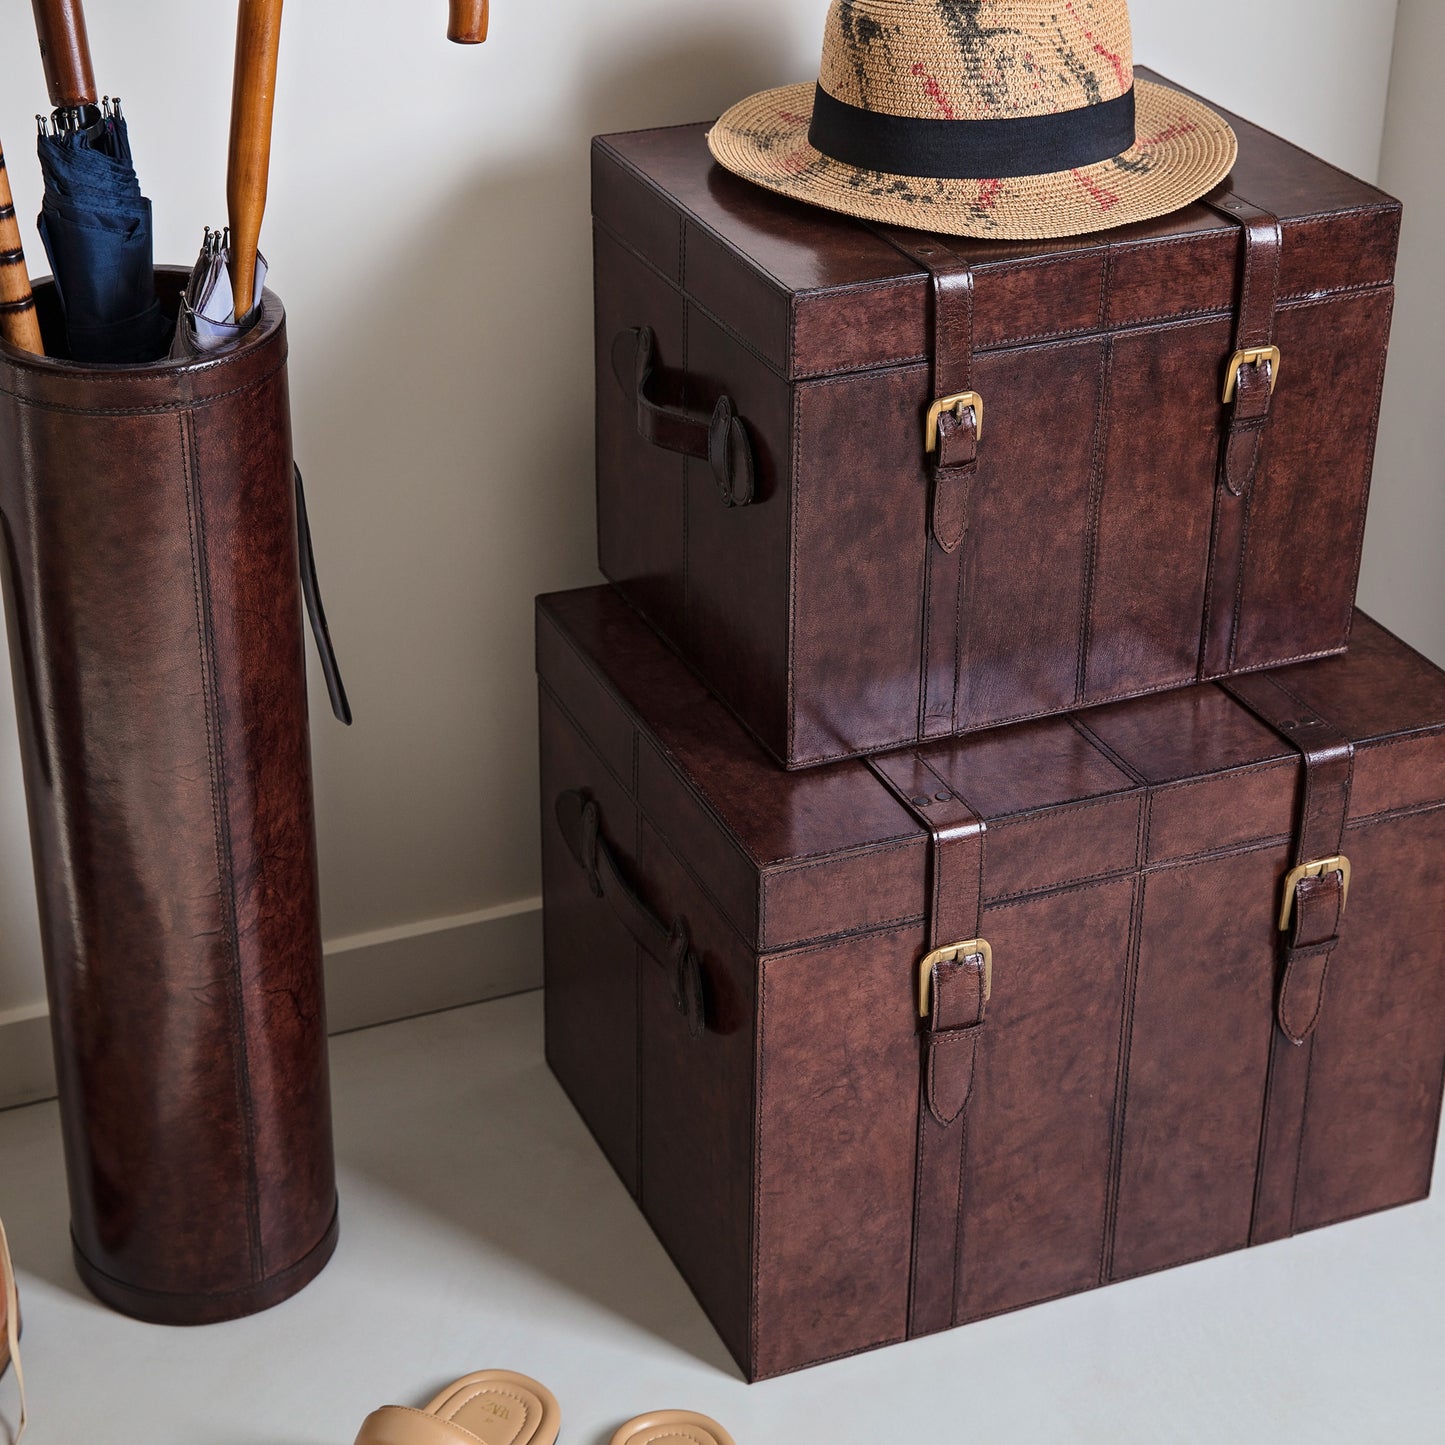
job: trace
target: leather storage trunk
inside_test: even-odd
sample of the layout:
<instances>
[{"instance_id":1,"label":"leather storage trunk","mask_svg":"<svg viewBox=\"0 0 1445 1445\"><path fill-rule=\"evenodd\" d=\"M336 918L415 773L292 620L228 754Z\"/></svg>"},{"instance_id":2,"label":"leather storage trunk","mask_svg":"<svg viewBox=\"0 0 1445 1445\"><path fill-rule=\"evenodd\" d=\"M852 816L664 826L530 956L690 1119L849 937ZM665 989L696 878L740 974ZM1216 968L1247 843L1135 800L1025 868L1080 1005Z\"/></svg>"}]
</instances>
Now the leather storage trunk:
<instances>
[{"instance_id":1,"label":"leather storage trunk","mask_svg":"<svg viewBox=\"0 0 1445 1445\"><path fill-rule=\"evenodd\" d=\"M786 767L799 767L1338 652L1348 643L1391 311L1400 208L1392 199L1234 116L1240 160L1222 191L1172 217L1074 241L1009 244L884 231L756 189L711 162L703 124L606 137L594 143L600 565ZM926 420L934 401L967 393L981 401L941 411L941 449L927 454Z\"/></svg>"},{"instance_id":2,"label":"leather storage trunk","mask_svg":"<svg viewBox=\"0 0 1445 1445\"><path fill-rule=\"evenodd\" d=\"M116 1310L154 1323L198 1325L250 1314L288 1299L320 1273L336 1246L337 1225L298 549L298 482L293 471L284 308L269 291L246 338L215 358L134 366L80 366L59 358L64 332L52 284L35 287L48 357L0 348L0 562L35 867L77 1271L92 1293ZM156 279L171 315L189 273L163 268Z\"/></svg>"},{"instance_id":3,"label":"leather storage trunk","mask_svg":"<svg viewBox=\"0 0 1445 1445\"><path fill-rule=\"evenodd\" d=\"M782 773L614 592L599 588L542 599L539 612L548 1061L749 1378L764 1377L1423 1198L1431 1185L1445 1050L1445 675L1361 615L1350 655L799 773Z\"/></svg>"}]
</instances>

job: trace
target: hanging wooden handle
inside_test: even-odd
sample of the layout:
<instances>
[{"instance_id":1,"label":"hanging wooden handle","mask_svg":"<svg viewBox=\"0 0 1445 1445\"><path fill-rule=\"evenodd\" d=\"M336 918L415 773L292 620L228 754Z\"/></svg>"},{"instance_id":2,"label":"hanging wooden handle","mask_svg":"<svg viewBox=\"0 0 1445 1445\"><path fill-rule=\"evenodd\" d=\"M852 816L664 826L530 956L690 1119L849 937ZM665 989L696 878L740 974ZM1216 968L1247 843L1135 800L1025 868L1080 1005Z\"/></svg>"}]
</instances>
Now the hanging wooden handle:
<instances>
[{"instance_id":1,"label":"hanging wooden handle","mask_svg":"<svg viewBox=\"0 0 1445 1445\"><path fill-rule=\"evenodd\" d=\"M5 164L3 148L0 148L0 333L8 343L21 350L43 355L44 351Z\"/></svg>"},{"instance_id":2,"label":"hanging wooden handle","mask_svg":"<svg viewBox=\"0 0 1445 1445\"><path fill-rule=\"evenodd\" d=\"M485 41L488 33L489 15L489 0L450 0L450 18L447 37L452 41L461 44L478 44Z\"/></svg>"},{"instance_id":3,"label":"hanging wooden handle","mask_svg":"<svg viewBox=\"0 0 1445 1445\"><path fill-rule=\"evenodd\" d=\"M267 197L275 94L283 0L240 0L229 156L227 193L231 243L231 274L237 320L244 318L254 306L254 278L257 251Z\"/></svg>"},{"instance_id":4,"label":"hanging wooden handle","mask_svg":"<svg viewBox=\"0 0 1445 1445\"><path fill-rule=\"evenodd\" d=\"M96 103L97 94L84 15L80 0L32 0L34 14L51 104L57 108L71 109Z\"/></svg>"}]
</instances>

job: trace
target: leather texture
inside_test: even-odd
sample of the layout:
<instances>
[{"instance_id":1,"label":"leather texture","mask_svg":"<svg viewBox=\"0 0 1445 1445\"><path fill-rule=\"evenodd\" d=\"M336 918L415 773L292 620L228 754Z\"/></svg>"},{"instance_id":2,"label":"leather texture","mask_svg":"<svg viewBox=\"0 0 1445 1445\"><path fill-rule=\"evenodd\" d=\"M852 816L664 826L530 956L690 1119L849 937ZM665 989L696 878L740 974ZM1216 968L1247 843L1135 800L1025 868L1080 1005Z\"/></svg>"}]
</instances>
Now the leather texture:
<instances>
[{"instance_id":1,"label":"leather texture","mask_svg":"<svg viewBox=\"0 0 1445 1445\"><path fill-rule=\"evenodd\" d=\"M247 342L213 361L97 371L5 350L0 356L0 509L6 613L35 862L77 1267L88 1287L112 1308L158 1323L205 1323L255 1312L291 1296L322 1269L336 1243L336 1220L296 508L282 307L269 293ZM180 270L159 278L172 300L186 277ZM53 297L41 286L41 318L53 317Z\"/></svg>"},{"instance_id":2,"label":"leather texture","mask_svg":"<svg viewBox=\"0 0 1445 1445\"><path fill-rule=\"evenodd\" d=\"M779 762L796 769L1342 652L1349 638L1391 316L1400 209L1393 199L1234 117L1242 148L1227 191L1157 222L1061 243L952 242L918 232L882 231L754 188L713 165L700 126L605 137L594 143L599 561L603 571L701 673ZM628 392L608 380L615 337L651 328L673 402L687 401L697 430L723 394L747 427L756 467L750 506L721 508L710 466L643 442ZM925 415L934 401L969 390L983 398L984 413L944 411L940 452L925 452ZM1222 402L1232 356L1264 344L1280 347L1282 365L1242 365L1235 399Z\"/></svg>"},{"instance_id":3,"label":"leather texture","mask_svg":"<svg viewBox=\"0 0 1445 1445\"><path fill-rule=\"evenodd\" d=\"M1281 961L1275 1013L1279 1028L1272 1049L1252 1243L1271 1242L1294 1232L1300 1158L1315 1037L1326 1007L1331 963L1340 945L1346 908L1344 872L1332 868L1318 876L1305 876L1293 885L1289 926L1281 931ZM1297 867L1343 856L1354 772L1355 743L1292 691L1286 678L1263 674L1229 683L1230 693L1299 749L1304 764L1292 865Z\"/></svg>"},{"instance_id":4,"label":"leather texture","mask_svg":"<svg viewBox=\"0 0 1445 1445\"><path fill-rule=\"evenodd\" d=\"M986 824L924 759L915 754L898 754L872 761L875 773L930 834L927 956L964 944L959 956L939 959L927 967L927 999L920 1003L922 1052L910 1334L917 1335L952 1327L959 1286L961 1227L968 1203L962 1196L968 1131L966 1111L974 1090L979 1044L987 1016L988 974L982 951L965 947L979 939L981 931Z\"/></svg>"},{"instance_id":5,"label":"leather texture","mask_svg":"<svg viewBox=\"0 0 1445 1445\"><path fill-rule=\"evenodd\" d=\"M582 792L564 792L556 799L555 814L559 831L578 866L583 870L593 896L607 900L613 911L642 949L668 974L676 1009L687 1021L690 1034L699 1036L707 1023L702 973L685 918L679 916L670 927L651 910L627 876L625 868L603 832L600 809L595 799Z\"/></svg>"},{"instance_id":6,"label":"leather texture","mask_svg":"<svg viewBox=\"0 0 1445 1445\"><path fill-rule=\"evenodd\" d=\"M638 1417L624 1424L612 1436L610 1445L735 1445L733 1438L725 1428L709 1417L690 1411L664 1410Z\"/></svg>"},{"instance_id":7,"label":"leather texture","mask_svg":"<svg viewBox=\"0 0 1445 1445\"><path fill-rule=\"evenodd\" d=\"M655 335L649 327L620 331L613 343L613 371L625 397L636 406L638 438L655 447L709 463L724 507L747 506L755 495L755 466L749 434L728 395L719 396L710 414L689 411L684 404L668 404L661 399L666 390L684 390L675 383L669 389L657 364Z\"/></svg>"},{"instance_id":8,"label":"leather texture","mask_svg":"<svg viewBox=\"0 0 1445 1445\"><path fill-rule=\"evenodd\" d=\"M472 1373L448 1386L421 1410L387 1405L366 1417L354 1445L480 1445L555 1445L560 1430L561 1412L556 1398L541 1382L505 1369Z\"/></svg>"},{"instance_id":9,"label":"leather texture","mask_svg":"<svg viewBox=\"0 0 1445 1445\"><path fill-rule=\"evenodd\" d=\"M799 772L785 773L613 588L544 597L538 611L548 1061L746 1373L757 1379L1424 1198L1429 1192L1445 1070L1445 869L1445 675L1361 614L1350 653L1223 685L1211 684ZM658 919L685 918L711 1003L704 1033L692 1037L663 974L577 864L553 806L567 790L598 798L618 865ZM1338 871L1299 883L1293 934L1279 931L1284 880L1296 866L1343 854L1353 864L1347 908ZM919 1018L919 970L935 949L957 946L929 970L930 1015Z\"/></svg>"},{"instance_id":10,"label":"leather texture","mask_svg":"<svg viewBox=\"0 0 1445 1445\"><path fill-rule=\"evenodd\" d=\"M1234 672L1238 621L1250 501L1264 451L1277 375L1271 362L1231 367L1234 391L1221 450L1203 629L1201 677L1222 677ZM1241 287L1235 336L1235 356L1273 345L1284 236L1279 217L1229 191L1206 204L1242 227L1244 244Z\"/></svg>"}]
</instances>

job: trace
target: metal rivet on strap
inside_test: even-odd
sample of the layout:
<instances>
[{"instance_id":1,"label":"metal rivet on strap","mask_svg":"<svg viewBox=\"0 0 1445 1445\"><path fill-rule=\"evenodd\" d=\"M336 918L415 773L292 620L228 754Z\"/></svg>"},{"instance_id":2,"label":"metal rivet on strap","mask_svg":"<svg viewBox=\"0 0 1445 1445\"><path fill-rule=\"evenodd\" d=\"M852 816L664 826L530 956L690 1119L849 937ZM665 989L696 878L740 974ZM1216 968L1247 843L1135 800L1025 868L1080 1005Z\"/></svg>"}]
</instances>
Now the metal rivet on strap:
<instances>
[{"instance_id":1,"label":"metal rivet on strap","mask_svg":"<svg viewBox=\"0 0 1445 1445\"><path fill-rule=\"evenodd\" d=\"M913 806L921 808L926 808L930 806L932 800L925 796L918 796L911 800Z\"/></svg>"}]
</instances>

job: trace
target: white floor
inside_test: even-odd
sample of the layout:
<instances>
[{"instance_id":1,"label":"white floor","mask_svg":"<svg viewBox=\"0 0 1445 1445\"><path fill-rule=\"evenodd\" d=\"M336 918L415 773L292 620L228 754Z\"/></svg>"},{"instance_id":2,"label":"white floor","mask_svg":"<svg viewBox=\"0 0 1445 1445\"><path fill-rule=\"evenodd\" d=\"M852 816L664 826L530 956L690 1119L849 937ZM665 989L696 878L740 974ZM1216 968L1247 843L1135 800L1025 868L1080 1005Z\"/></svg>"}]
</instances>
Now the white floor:
<instances>
[{"instance_id":1,"label":"white floor","mask_svg":"<svg viewBox=\"0 0 1445 1445\"><path fill-rule=\"evenodd\" d=\"M1445 1207L1433 1202L1232 1258L1206 1263L749 1388L541 1061L541 995L534 994L346 1036L333 1042L343 1238L334 1263L301 1297L259 1318L190 1332L141 1326L106 1311L84 1294L69 1265L62 1163L53 1104L0 1113L0 1213L9 1227L24 1295L32 1426L26 1445L349 1445L364 1414L380 1403L420 1404L449 1379L486 1365L516 1368L547 1381L564 1405L563 1445L604 1445L622 1420L651 1408L682 1406L716 1415L743 1445L1064 1442L1267 1442L1271 1445L1445 1441ZM13 1380L0 1381L0 1414L14 1421Z\"/></svg>"}]
</instances>

